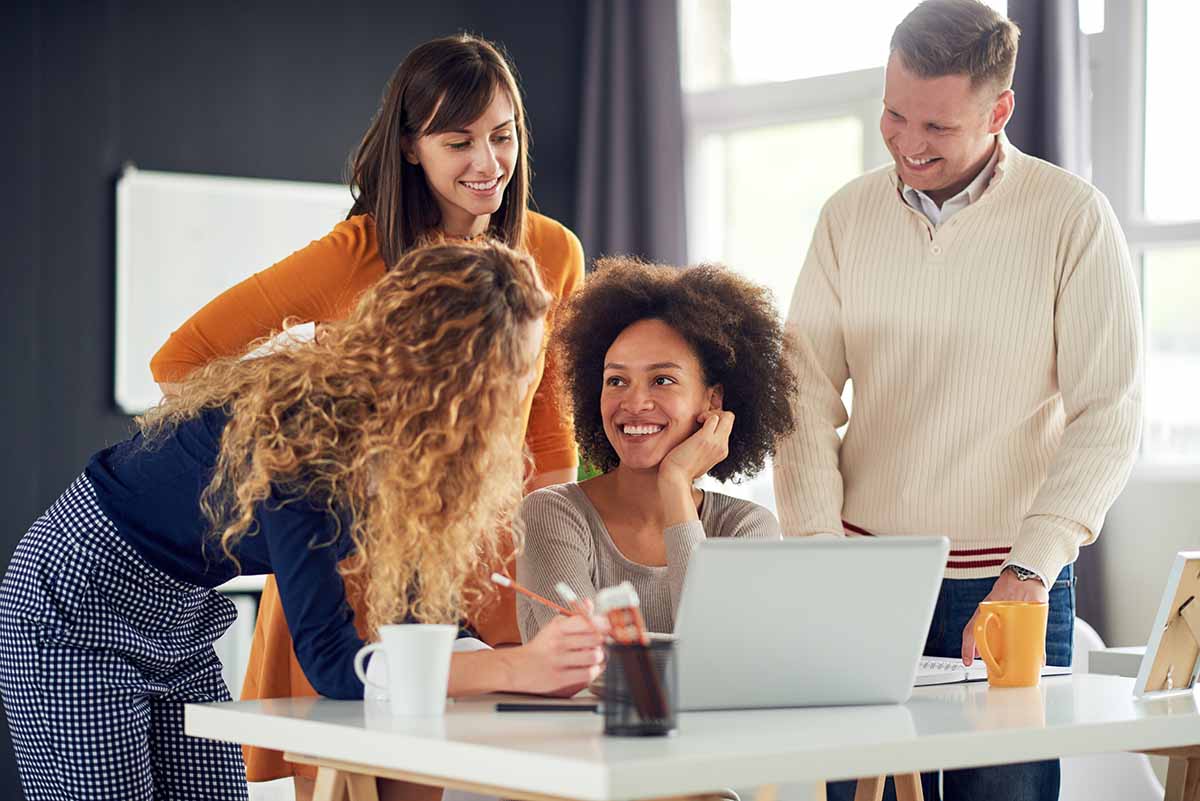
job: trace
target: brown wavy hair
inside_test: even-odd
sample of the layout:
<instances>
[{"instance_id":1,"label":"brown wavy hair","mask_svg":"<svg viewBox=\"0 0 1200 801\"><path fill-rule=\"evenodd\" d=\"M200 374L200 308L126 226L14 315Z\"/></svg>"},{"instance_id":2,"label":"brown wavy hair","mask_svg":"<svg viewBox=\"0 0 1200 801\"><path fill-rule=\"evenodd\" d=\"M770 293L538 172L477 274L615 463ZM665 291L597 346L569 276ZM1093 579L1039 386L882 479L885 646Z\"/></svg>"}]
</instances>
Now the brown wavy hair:
<instances>
[{"instance_id":1,"label":"brown wavy hair","mask_svg":"<svg viewBox=\"0 0 1200 801\"><path fill-rule=\"evenodd\" d=\"M405 251L426 240L441 223L441 212L421 166L409 163L404 157L405 145L422 136L462 129L482 116L498 91L506 92L512 104L519 155L499 208L491 217L488 235L514 247L523 247L530 198L529 151L530 139L520 90L512 66L497 46L480 37L465 33L429 41L412 50L398 67L385 88L382 103L349 164L349 181L356 198L348 216L367 214L374 218L382 261L391 269Z\"/></svg>"},{"instance_id":2,"label":"brown wavy hair","mask_svg":"<svg viewBox=\"0 0 1200 801\"><path fill-rule=\"evenodd\" d=\"M563 365L563 384L572 405L576 435L584 461L604 473L617 467L620 461L603 428L600 399L606 353L620 333L639 320L658 319L670 326L692 347L702 367L706 386L723 385L722 407L736 414L727 457L708 472L720 481L749 477L760 471L779 440L795 428L790 402L798 383L786 357L790 349L770 292L717 264L680 268L646 263L632 258L600 259L582 289L566 302L556 324L556 345Z\"/></svg>"},{"instance_id":3,"label":"brown wavy hair","mask_svg":"<svg viewBox=\"0 0 1200 801\"><path fill-rule=\"evenodd\" d=\"M522 399L513 387L531 369L538 354L530 351L527 324L544 317L550 302L531 259L499 243L426 246L411 251L362 298L347 319L323 325L316 340L272 350L260 358L217 360L196 372L173 398L137 420L148 443L208 408L223 407L229 412L213 477L202 496L202 509L227 557L242 537L256 534L255 512L261 504L303 500L344 521L359 557L342 574L365 573L368 627L409 619L425 622L452 622L487 601L488 587L475 573L508 557L511 513L521 498L525 460L520 421Z\"/></svg>"}]
</instances>

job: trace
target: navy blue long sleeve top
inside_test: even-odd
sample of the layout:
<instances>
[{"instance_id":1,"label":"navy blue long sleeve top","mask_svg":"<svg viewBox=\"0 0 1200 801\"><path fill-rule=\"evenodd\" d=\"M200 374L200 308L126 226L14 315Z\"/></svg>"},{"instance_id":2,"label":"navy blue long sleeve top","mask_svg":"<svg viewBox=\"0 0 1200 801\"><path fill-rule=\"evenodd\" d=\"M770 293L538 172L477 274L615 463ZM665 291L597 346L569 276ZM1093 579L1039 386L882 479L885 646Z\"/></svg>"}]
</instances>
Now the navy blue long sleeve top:
<instances>
[{"instance_id":1,"label":"navy blue long sleeve top","mask_svg":"<svg viewBox=\"0 0 1200 801\"><path fill-rule=\"evenodd\" d=\"M212 588L240 574L235 564L224 554L199 506L200 495L212 478L227 414L222 409L211 409L177 426L171 434L146 446L140 434L93 455L84 472L96 489L98 502L116 526L120 536L153 566L178 580ZM353 656L362 645L336 564L354 550L346 529L321 505L305 497L288 498L277 492L256 511L257 533L242 537L233 549L245 575L274 573L298 660L312 686L323 696L340 699L362 699L364 689L353 670Z\"/></svg>"}]
</instances>

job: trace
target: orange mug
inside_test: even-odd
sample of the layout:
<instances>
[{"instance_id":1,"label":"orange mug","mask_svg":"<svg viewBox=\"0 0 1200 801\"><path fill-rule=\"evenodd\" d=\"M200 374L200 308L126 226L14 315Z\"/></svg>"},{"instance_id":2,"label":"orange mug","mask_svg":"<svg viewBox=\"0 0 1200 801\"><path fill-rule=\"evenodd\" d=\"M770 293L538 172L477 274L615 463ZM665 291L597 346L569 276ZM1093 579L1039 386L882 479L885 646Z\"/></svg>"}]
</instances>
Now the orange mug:
<instances>
[{"instance_id":1,"label":"orange mug","mask_svg":"<svg viewBox=\"0 0 1200 801\"><path fill-rule=\"evenodd\" d=\"M1005 601L987 601L980 604L974 630L977 648L987 667L989 685L997 687L1031 687L1039 685L1042 667L1045 661L1045 644L1048 614L1048 603Z\"/></svg>"}]
</instances>

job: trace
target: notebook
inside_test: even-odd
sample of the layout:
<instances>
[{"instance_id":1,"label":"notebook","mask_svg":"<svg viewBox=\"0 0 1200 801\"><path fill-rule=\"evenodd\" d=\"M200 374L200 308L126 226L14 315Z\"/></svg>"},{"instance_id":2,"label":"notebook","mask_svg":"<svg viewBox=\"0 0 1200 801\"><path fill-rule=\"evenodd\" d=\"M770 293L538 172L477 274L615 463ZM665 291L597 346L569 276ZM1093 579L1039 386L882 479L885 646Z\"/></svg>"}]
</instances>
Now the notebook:
<instances>
[{"instance_id":1,"label":"notebook","mask_svg":"<svg viewBox=\"0 0 1200 801\"><path fill-rule=\"evenodd\" d=\"M987 677L986 666L982 659L976 659L970 667L963 666L961 659L945 657L925 657L919 660L914 686L923 686L967 682L985 681ZM1042 676L1067 675L1071 673L1071 667L1047 666L1042 667Z\"/></svg>"}]
</instances>

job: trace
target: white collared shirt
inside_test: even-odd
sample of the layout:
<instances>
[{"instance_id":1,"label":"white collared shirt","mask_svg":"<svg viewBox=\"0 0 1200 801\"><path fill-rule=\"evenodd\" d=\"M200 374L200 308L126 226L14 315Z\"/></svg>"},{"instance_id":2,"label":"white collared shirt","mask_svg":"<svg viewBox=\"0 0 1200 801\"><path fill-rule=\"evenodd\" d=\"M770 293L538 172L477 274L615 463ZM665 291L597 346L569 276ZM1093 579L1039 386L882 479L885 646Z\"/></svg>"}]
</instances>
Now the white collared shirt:
<instances>
[{"instance_id":1,"label":"white collared shirt","mask_svg":"<svg viewBox=\"0 0 1200 801\"><path fill-rule=\"evenodd\" d=\"M948 221L951 216L977 200L984 192L992 178L999 158L1000 150L998 143L994 143L992 155L987 163L970 183L960 192L943 203L940 207L922 191L902 183L901 194L906 204L924 215L935 228Z\"/></svg>"}]
</instances>

